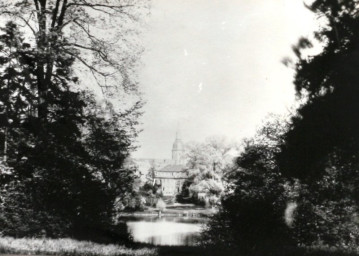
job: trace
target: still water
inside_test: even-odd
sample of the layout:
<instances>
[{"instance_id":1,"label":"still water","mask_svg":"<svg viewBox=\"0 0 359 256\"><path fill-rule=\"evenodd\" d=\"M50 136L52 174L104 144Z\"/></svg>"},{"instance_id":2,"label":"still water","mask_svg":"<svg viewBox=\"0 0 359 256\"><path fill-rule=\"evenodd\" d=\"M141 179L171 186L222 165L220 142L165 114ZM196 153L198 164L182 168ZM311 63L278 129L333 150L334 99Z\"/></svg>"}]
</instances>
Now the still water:
<instances>
[{"instance_id":1,"label":"still water","mask_svg":"<svg viewBox=\"0 0 359 256\"><path fill-rule=\"evenodd\" d=\"M191 246L196 245L199 236L202 229L204 225L204 221L199 219L193 219L177 217L142 217L140 218L133 218L126 221L127 226L128 230L132 237L135 242L148 243L156 245L187 245Z\"/></svg>"}]
</instances>

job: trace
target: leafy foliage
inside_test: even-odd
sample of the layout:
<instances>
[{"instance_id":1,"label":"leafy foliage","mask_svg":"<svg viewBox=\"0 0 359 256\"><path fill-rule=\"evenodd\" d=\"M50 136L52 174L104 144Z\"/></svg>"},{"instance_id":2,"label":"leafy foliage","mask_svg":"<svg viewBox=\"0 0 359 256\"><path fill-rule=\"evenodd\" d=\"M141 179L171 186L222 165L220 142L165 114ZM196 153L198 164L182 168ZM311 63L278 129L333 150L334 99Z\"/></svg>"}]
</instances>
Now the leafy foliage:
<instances>
[{"instance_id":1,"label":"leafy foliage","mask_svg":"<svg viewBox=\"0 0 359 256\"><path fill-rule=\"evenodd\" d=\"M278 150L279 144L278 139L285 129L281 126L276 126L281 122L276 120L267 124L265 128L261 129L255 138L247 141L243 151L236 161L236 165L229 173L227 177L229 184L226 194L222 200L222 205L219 213L209 223L208 228L204 234L204 244L210 246L214 244L221 247L244 253L251 253L274 248L291 244L289 230L284 221L284 210L286 207L286 202L284 182L279 171L276 166L274 156ZM268 129L273 132L267 134Z\"/></svg>"},{"instance_id":2,"label":"leafy foliage","mask_svg":"<svg viewBox=\"0 0 359 256\"><path fill-rule=\"evenodd\" d=\"M359 78L357 70L359 66L358 57L359 27L358 2L353 0L334 1L324 0L317 0L307 7L321 18L323 26L315 33L316 43L302 38L294 49L298 59L295 69L296 73L294 82L298 96L304 102L292 118L291 127L283 137L284 141L277 156L278 165L283 174L289 177L299 179L302 188L297 198L298 206L296 213L298 218L295 222L297 239L301 243L306 245L323 244L331 246L348 247L357 245L358 230L355 218L358 212L358 194L359 180L358 165L359 140L358 133L359 125L358 118L359 108L358 101L359 93L358 86ZM318 43L322 46L322 51L317 56L306 56L306 49Z\"/></svg>"},{"instance_id":3,"label":"leafy foliage","mask_svg":"<svg viewBox=\"0 0 359 256\"><path fill-rule=\"evenodd\" d=\"M8 93L3 95L2 101L4 121L1 126L6 130L5 139L9 146L7 163L13 168L10 178L2 179L2 187L6 192L2 200L2 208L0 220L4 234L20 236L35 235L61 236L65 234L89 239L95 233L108 229L113 222L115 201L122 200L131 192L134 178L134 169L124 167L125 160L133 148L133 141L137 134L136 127L141 103L137 103L129 110L120 114L115 112L111 104L104 102L104 107L99 106L91 94L71 91L70 87L78 80L72 74L73 58L66 55L55 55L53 63L56 67L56 74L51 78L46 95L37 99L38 87L31 88L32 82L38 85L36 77L37 70L29 64L21 64L21 56L34 56L32 47L27 43L24 53L24 44L14 23L8 23L4 36L0 38L0 42L5 52L11 52L11 55L3 59L5 70L0 74L5 76L2 88ZM46 105L46 114L40 113L42 103ZM21 98L22 105L12 99Z\"/></svg>"},{"instance_id":4,"label":"leafy foliage","mask_svg":"<svg viewBox=\"0 0 359 256\"><path fill-rule=\"evenodd\" d=\"M295 86L298 94L306 99L306 103L299 108L297 113L292 119L292 127L285 137L286 143L281 147L282 152L279 156L279 162L282 170L290 176L301 178L312 179L320 178L326 168L334 158L343 162L356 162L359 150L359 139L357 131L359 127L358 111L359 107L357 99L359 95L358 84L359 78L357 70L359 66L358 49L359 36L357 32L359 28L358 9L358 3L352 0L336 1L318 0L308 7L327 23L315 34L316 38L323 47L322 53L309 57L305 55L305 49L315 44L311 43L304 44L300 41L296 49L299 60L296 66Z\"/></svg>"},{"instance_id":5,"label":"leafy foliage","mask_svg":"<svg viewBox=\"0 0 359 256\"><path fill-rule=\"evenodd\" d=\"M236 145L227 142L224 138L217 137L208 138L204 143L193 143L186 146L186 154L187 163L186 165L189 178L183 185L182 193L182 197L192 196L197 201L209 203L212 205L218 203L220 195L224 192L224 186L222 178L223 178L225 170L233 163L233 154L235 154L236 149Z\"/></svg>"},{"instance_id":6,"label":"leafy foliage","mask_svg":"<svg viewBox=\"0 0 359 256\"><path fill-rule=\"evenodd\" d=\"M134 71L141 49L135 37L139 30L140 15L147 13L148 1L126 0L105 1L97 0L36 0L32 1L26 0L1 0L0 5L0 15L14 21L26 29L29 41L35 42L34 51L36 66L35 76L40 98L45 97L48 84L51 79L62 73L57 69L53 56L62 55L76 59L77 67L91 76L104 91L112 94L122 90L137 91L137 83Z\"/></svg>"}]
</instances>

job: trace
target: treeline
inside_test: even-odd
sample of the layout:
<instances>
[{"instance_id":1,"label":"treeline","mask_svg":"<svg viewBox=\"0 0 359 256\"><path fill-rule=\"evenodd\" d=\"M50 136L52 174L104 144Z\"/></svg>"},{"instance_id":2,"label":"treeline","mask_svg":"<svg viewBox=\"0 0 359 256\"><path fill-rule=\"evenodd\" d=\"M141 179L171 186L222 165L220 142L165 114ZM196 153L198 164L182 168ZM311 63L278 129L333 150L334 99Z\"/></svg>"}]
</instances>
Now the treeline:
<instances>
[{"instance_id":1,"label":"treeline","mask_svg":"<svg viewBox=\"0 0 359 256\"><path fill-rule=\"evenodd\" d=\"M180 193L177 197L178 202L191 203L208 207L213 207L217 206L224 192L226 184L225 177L227 170L233 165L234 157L238 152L239 147L236 143L230 142L224 137L214 137L216 136L207 138L204 142L190 142L185 145L184 155L187 178L184 182Z\"/></svg>"},{"instance_id":2,"label":"treeline","mask_svg":"<svg viewBox=\"0 0 359 256\"><path fill-rule=\"evenodd\" d=\"M129 91L137 91L136 84L129 75L136 59L131 55L132 64L127 67L124 59L116 59L116 45L94 33L94 28L99 22L120 19L133 1L117 1L112 5L97 1L36 0L34 1L1 1L1 15L12 20L1 27L0 40L0 116L2 164L0 172L0 231L2 235L18 237L28 236L71 237L100 240L112 233L117 213L126 207L126 199L133 191L133 184L135 177L134 169L126 165L126 159L134 148L134 141L137 135L137 126L142 104L140 100L135 100L132 105L121 109L112 105L110 100L98 101L92 93L84 88L93 79L108 97L107 87L112 88L111 93L117 92L123 99ZM93 78L79 79L78 74L86 72ZM94 19L91 15L95 15L98 19Z\"/></svg>"},{"instance_id":3,"label":"treeline","mask_svg":"<svg viewBox=\"0 0 359 256\"><path fill-rule=\"evenodd\" d=\"M203 241L204 245L210 247L214 245L221 250L236 254L269 255L286 255L295 248L328 248L344 251L357 251L359 243L359 117L359 9L358 2L353 0L332 1L324 0L315 0L308 8L316 14L324 25L315 33L313 41L303 38L292 48L298 59L294 65L296 73L294 82L299 101L303 102L289 120L275 119L262 127L256 136L248 141L229 177L230 186L222 200L222 205L219 214L212 219L204 235ZM316 43L323 47L321 53L310 57L307 50Z\"/></svg>"}]
</instances>

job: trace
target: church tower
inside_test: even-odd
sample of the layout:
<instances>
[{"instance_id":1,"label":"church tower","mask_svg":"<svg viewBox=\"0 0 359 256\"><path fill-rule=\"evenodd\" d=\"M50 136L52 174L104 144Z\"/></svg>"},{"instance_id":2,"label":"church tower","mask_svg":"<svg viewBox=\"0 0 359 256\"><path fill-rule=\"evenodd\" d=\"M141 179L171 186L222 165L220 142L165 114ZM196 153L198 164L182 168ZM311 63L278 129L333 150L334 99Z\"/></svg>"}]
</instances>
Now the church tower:
<instances>
[{"instance_id":1,"label":"church tower","mask_svg":"<svg viewBox=\"0 0 359 256\"><path fill-rule=\"evenodd\" d=\"M180 133L178 130L176 133L176 138L174 144L173 142L172 153L172 158L173 164L178 165L182 164L183 157L183 153L184 149L183 148L183 144L181 138Z\"/></svg>"}]
</instances>

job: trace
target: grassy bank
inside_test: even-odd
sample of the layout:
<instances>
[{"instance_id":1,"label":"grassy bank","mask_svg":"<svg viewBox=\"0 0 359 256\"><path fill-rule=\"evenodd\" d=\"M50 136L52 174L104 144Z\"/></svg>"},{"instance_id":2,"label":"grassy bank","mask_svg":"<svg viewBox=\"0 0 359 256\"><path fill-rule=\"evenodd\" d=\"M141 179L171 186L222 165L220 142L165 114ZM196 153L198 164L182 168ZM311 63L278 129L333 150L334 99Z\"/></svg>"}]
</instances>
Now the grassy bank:
<instances>
[{"instance_id":1,"label":"grassy bank","mask_svg":"<svg viewBox=\"0 0 359 256\"><path fill-rule=\"evenodd\" d=\"M17 239L9 237L0 237L0 254L15 254L46 255L85 256L93 256L97 255L106 256L117 256L121 255L126 256L145 256L158 255L156 249L144 247L140 248L128 248L122 245L116 245L112 244L108 245L95 243L86 241L79 241L72 239L64 238L66 239L50 239L46 238L42 239L38 238L25 238Z\"/></svg>"},{"instance_id":2,"label":"grassy bank","mask_svg":"<svg viewBox=\"0 0 359 256\"><path fill-rule=\"evenodd\" d=\"M84 241L79 241L72 239L52 239L26 238L18 239L7 237L0 237L0 254L4 254L13 255L17 254L28 255L46 255L69 256L131 256L203 256L220 256L224 255L229 256L241 256L241 254L231 252L224 250L218 250L218 248L204 249L200 247L180 246L155 246L139 244L134 244L130 248L120 245L111 244L107 245ZM347 252L333 249L305 248L288 248L280 251L263 251L254 255L257 256L359 256L358 252Z\"/></svg>"},{"instance_id":3,"label":"grassy bank","mask_svg":"<svg viewBox=\"0 0 359 256\"><path fill-rule=\"evenodd\" d=\"M158 248L158 256L247 256L243 254L238 252L229 251L225 249L220 250L216 247L209 249L204 249L199 247L177 246L162 246ZM329 249L323 249L301 248L286 248L288 249L276 250L269 250L257 252L250 254L250 256L359 256L359 253L339 250Z\"/></svg>"}]
</instances>

